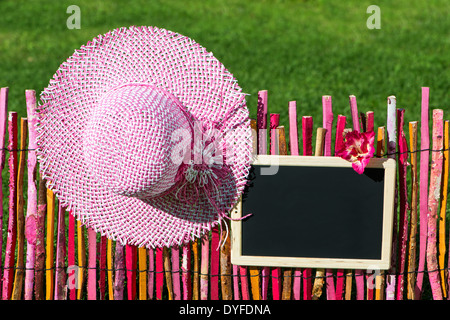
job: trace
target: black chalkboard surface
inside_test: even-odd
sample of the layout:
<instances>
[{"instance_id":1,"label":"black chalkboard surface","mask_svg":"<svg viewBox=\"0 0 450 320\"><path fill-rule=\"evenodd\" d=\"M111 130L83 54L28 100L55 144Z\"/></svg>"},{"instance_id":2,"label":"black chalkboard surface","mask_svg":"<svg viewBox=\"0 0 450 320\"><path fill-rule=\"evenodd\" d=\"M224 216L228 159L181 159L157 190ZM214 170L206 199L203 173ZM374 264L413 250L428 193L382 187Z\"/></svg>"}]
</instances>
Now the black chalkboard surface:
<instances>
[{"instance_id":1,"label":"black chalkboard surface","mask_svg":"<svg viewBox=\"0 0 450 320\"><path fill-rule=\"evenodd\" d=\"M247 187L233 214L234 217L241 217L251 213L249 218L232 222L232 263L242 265L281 266L335 268L363 268L389 269L392 227L395 166L395 161L391 159L372 159L362 175L357 174L348 162L339 158L327 157L259 156L252 166Z\"/></svg>"}]
</instances>

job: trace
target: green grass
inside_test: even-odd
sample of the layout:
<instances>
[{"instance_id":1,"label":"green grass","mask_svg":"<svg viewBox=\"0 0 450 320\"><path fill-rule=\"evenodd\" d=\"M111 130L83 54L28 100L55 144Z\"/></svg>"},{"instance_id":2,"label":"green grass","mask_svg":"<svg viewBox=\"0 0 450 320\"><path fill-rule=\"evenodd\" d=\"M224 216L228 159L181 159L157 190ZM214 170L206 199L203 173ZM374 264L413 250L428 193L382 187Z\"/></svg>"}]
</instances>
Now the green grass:
<instances>
[{"instance_id":1,"label":"green grass","mask_svg":"<svg viewBox=\"0 0 450 320\"><path fill-rule=\"evenodd\" d=\"M248 101L252 116L256 115L257 90L265 89L269 90L269 112L281 114L281 123L287 126L287 105L289 100L297 100L300 115L311 115L321 124L321 95L333 95L333 112L349 115L348 95L353 94L357 96L360 111L374 110L376 125L385 125L387 95L396 95L399 107L406 108L406 121L420 120L420 87L430 86L430 103L432 107L448 108L450 20L448 16L450 5L448 1L377 1L381 11L381 30L369 30L366 26L367 14L366 9L373 1L175 1L171 0L159 1L18 1L3 0L0 4L0 86L10 86L10 110L15 110L25 117L24 89L35 89L38 93L47 86L49 80L57 69L76 49L97 35L118 27L133 25L154 25L181 33L194 39L213 53L235 75L244 91L250 94ZM81 30L70 30L66 28L67 8L72 3L81 8Z\"/></svg>"},{"instance_id":2,"label":"green grass","mask_svg":"<svg viewBox=\"0 0 450 320\"><path fill-rule=\"evenodd\" d=\"M1 0L0 5L0 87L9 86L9 110L18 112L20 117L26 117L24 91L32 88L39 94L46 86L56 70L75 50L96 36L118 27L134 25L153 25L181 33L194 39L210 51L235 75L244 91L250 94L247 101L252 117L256 117L257 92L264 89L269 91L269 112L281 114L280 122L288 128L287 108L289 100L297 100L298 116L312 115L316 127L322 123L321 95L332 95L334 115L343 114L350 120L348 97L351 93L357 96L359 111L364 112L371 110L375 112L375 126L383 126L386 122L386 98L390 95L397 96L397 107L405 109L405 122L420 120L421 86L430 86L430 108L443 108L446 120L449 112L450 40L450 2L446 0L424 1L420 0L378 1L309 1L279 0L267 1L208 0L179 1L171 0L134 1L66 0L57 1L29 0ZM381 10L381 30L369 30L366 26L367 6L377 4ZM66 27L67 7L74 4L81 8L81 30L70 30ZM4 208L7 208L7 184L4 188ZM4 181L7 181L8 173L6 168L3 172Z\"/></svg>"}]
</instances>

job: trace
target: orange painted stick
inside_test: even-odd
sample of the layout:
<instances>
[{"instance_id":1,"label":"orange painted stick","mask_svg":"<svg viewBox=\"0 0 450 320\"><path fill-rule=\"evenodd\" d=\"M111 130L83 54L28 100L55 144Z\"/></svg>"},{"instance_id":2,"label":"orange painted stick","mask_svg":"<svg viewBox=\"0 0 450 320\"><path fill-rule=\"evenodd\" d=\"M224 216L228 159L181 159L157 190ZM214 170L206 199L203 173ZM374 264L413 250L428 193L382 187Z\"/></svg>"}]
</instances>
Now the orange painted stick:
<instances>
[{"instance_id":1,"label":"orange painted stick","mask_svg":"<svg viewBox=\"0 0 450 320\"><path fill-rule=\"evenodd\" d=\"M138 250L139 272L139 300L147 300L147 251L145 247L139 247Z\"/></svg>"},{"instance_id":2,"label":"orange painted stick","mask_svg":"<svg viewBox=\"0 0 450 320\"><path fill-rule=\"evenodd\" d=\"M407 298L413 300L415 297L415 283L416 278L415 274L416 268L417 235L418 207L418 171L417 164L418 166L417 157L417 121L409 122L409 136L410 140L411 162L411 207L410 220L409 239L408 262L407 291Z\"/></svg>"},{"instance_id":3,"label":"orange painted stick","mask_svg":"<svg viewBox=\"0 0 450 320\"><path fill-rule=\"evenodd\" d=\"M444 280L447 278L447 271L445 270L446 236L446 214L448 195L449 162L449 119L444 122L443 154L444 158L443 160L442 179L442 186L440 203L439 234L439 268L441 271L441 282L443 294L443 298L447 298L447 281Z\"/></svg>"},{"instance_id":4,"label":"orange painted stick","mask_svg":"<svg viewBox=\"0 0 450 320\"><path fill-rule=\"evenodd\" d=\"M53 192L49 189L47 189L47 227L46 250L46 300L52 300L54 291L54 240L55 212L55 196Z\"/></svg>"}]
</instances>

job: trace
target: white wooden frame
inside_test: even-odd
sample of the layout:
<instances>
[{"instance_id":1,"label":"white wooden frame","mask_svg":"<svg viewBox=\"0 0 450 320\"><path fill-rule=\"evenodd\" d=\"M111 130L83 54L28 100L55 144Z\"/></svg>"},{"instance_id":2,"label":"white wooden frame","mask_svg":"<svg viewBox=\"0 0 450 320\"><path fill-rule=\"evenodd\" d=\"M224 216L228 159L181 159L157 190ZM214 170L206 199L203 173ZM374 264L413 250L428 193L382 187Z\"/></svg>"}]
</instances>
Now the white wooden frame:
<instances>
[{"instance_id":1,"label":"white wooden frame","mask_svg":"<svg viewBox=\"0 0 450 320\"><path fill-rule=\"evenodd\" d=\"M385 168L384 183L383 224L382 233L382 250L381 259L342 259L291 257L282 257L250 256L242 255L242 224L246 221L236 220L231 220L231 262L236 265L251 266L288 267L317 268L323 268L340 269L342 268L355 269L385 270L390 268L391 256L391 249L393 225L394 203L396 168L396 163L394 159L388 158L372 158L366 168ZM270 166L276 170L276 166L303 166L326 167L351 167L351 163L338 157L291 156L271 155L259 155L254 160L253 165L259 165ZM239 200L231 212L231 218L236 219L242 217L242 202Z\"/></svg>"}]
</instances>

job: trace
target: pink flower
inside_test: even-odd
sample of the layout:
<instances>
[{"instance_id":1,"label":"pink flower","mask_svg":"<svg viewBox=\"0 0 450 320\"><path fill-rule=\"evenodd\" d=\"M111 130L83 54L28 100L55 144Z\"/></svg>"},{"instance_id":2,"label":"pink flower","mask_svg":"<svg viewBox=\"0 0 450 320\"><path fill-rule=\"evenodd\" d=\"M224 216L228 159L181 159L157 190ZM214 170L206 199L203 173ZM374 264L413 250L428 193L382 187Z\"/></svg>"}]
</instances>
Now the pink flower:
<instances>
[{"instance_id":1,"label":"pink flower","mask_svg":"<svg viewBox=\"0 0 450 320\"><path fill-rule=\"evenodd\" d=\"M351 131L345 134L343 144L341 149L337 152L337 156L338 156L352 163L352 167L358 174L362 174L365 168L374 154L375 149L374 146L374 142L375 132L373 131L360 133L357 131Z\"/></svg>"}]
</instances>

